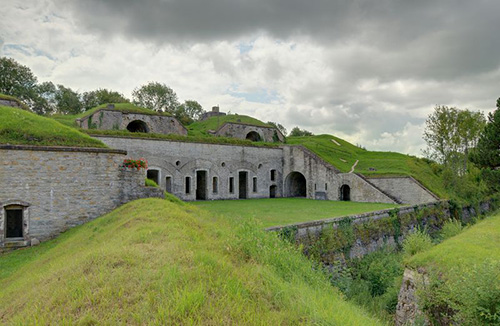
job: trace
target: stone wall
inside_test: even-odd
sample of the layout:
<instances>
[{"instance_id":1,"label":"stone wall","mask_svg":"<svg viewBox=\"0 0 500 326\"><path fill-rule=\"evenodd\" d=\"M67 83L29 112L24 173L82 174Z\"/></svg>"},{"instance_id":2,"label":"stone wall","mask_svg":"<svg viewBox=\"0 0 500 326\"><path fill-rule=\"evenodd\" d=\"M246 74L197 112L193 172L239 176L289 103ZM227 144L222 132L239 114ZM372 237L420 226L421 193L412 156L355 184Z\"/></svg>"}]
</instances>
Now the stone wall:
<instances>
[{"instance_id":1,"label":"stone wall","mask_svg":"<svg viewBox=\"0 0 500 326\"><path fill-rule=\"evenodd\" d=\"M278 129L271 127L258 126L245 124L236 123L230 122L226 122L214 133L219 136L230 137L241 139L246 139L250 133L257 133L261 141L270 142L274 142L277 136L280 143L284 141L284 137Z\"/></svg>"},{"instance_id":2,"label":"stone wall","mask_svg":"<svg viewBox=\"0 0 500 326\"><path fill-rule=\"evenodd\" d=\"M86 129L120 130L126 130L130 123L134 121L140 121L144 123L148 133L169 134L187 135L187 130L176 118L162 115L150 115L126 112L110 109L101 109L88 116L84 117L77 121L81 128Z\"/></svg>"},{"instance_id":3,"label":"stone wall","mask_svg":"<svg viewBox=\"0 0 500 326\"><path fill-rule=\"evenodd\" d=\"M379 178L369 178L368 181L387 193L393 197L397 198L400 202L410 204L419 204L439 200L439 198L432 193L412 177L381 177Z\"/></svg>"},{"instance_id":4,"label":"stone wall","mask_svg":"<svg viewBox=\"0 0 500 326\"><path fill-rule=\"evenodd\" d=\"M22 106L19 101L8 99L4 99L0 98L0 106L7 106L19 108L22 108Z\"/></svg>"},{"instance_id":5,"label":"stone wall","mask_svg":"<svg viewBox=\"0 0 500 326\"><path fill-rule=\"evenodd\" d=\"M121 166L126 153L118 150L81 148L0 145L0 247L11 245L28 245L31 239L45 240L69 228L83 223L109 212L118 206L128 201L145 197L162 197L163 192L157 189L152 189L144 186L145 171L126 169ZM14 239L10 243L5 241L5 228L6 209L13 205L24 208L24 230L22 239Z\"/></svg>"},{"instance_id":6,"label":"stone wall","mask_svg":"<svg viewBox=\"0 0 500 326\"><path fill-rule=\"evenodd\" d=\"M270 187L275 186L276 197L281 197L283 193L282 148L276 148L226 145L182 142L161 140L115 137L101 137L97 138L111 147L126 150L131 158L137 158L143 157L148 160L149 170L155 170L156 177L161 189L169 191L183 200L197 200L197 190L203 190L205 194L204 198L198 198L207 200L222 199L240 199L240 172L247 175L241 176L246 179L246 186L243 178L241 183L246 193L246 198L270 198ZM186 178L189 178L189 194L186 190ZM271 170L275 171L274 180L271 179ZM233 184L232 191L230 191L230 179ZM256 187L252 186L255 179ZM214 177L216 185L214 190ZM200 174L200 179L196 177Z\"/></svg>"}]
</instances>

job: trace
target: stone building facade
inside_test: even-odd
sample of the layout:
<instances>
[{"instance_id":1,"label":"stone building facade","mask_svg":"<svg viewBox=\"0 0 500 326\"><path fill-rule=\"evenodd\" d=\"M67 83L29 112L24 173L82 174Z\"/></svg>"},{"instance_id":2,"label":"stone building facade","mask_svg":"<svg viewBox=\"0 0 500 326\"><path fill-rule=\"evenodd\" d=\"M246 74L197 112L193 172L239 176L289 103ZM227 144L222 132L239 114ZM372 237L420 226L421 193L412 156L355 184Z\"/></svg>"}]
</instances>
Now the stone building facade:
<instances>
[{"instance_id":1,"label":"stone building facade","mask_svg":"<svg viewBox=\"0 0 500 326\"><path fill-rule=\"evenodd\" d=\"M155 133L162 134L168 134L187 135L187 130L175 117L163 115L153 115L127 112L123 112L119 110L115 110L113 106L95 111L93 114L77 119L77 124L84 129L122 130L127 130L133 132Z\"/></svg>"},{"instance_id":2,"label":"stone building facade","mask_svg":"<svg viewBox=\"0 0 500 326\"><path fill-rule=\"evenodd\" d=\"M273 127L261 126L230 122L225 122L219 129L215 131L215 135L220 136L251 140L252 141L279 142L284 142L284 137L282 133L277 129Z\"/></svg>"},{"instance_id":3,"label":"stone building facade","mask_svg":"<svg viewBox=\"0 0 500 326\"><path fill-rule=\"evenodd\" d=\"M121 167L127 152L119 150L88 148L25 146L0 145L0 248L30 245L32 240L41 241L52 237L69 228L83 223L102 215L131 200L146 197L163 197L163 192L156 188L144 187L145 172Z\"/></svg>"}]
</instances>

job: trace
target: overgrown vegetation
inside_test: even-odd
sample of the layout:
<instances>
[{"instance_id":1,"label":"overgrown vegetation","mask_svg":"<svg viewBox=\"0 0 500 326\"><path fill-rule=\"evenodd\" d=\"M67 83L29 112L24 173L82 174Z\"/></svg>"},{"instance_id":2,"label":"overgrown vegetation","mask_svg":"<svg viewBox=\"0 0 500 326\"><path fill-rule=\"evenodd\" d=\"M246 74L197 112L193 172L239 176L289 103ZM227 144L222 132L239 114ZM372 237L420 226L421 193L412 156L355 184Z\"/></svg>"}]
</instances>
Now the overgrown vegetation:
<instances>
[{"instance_id":1,"label":"overgrown vegetation","mask_svg":"<svg viewBox=\"0 0 500 326\"><path fill-rule=\"evenodd\" d=\"M52 119L42 117L21 109L0 106L0 144L25 145L67 146L84 147L92 147L107 148L102 142L91 137L72 128L63 125Z\"/></svg>"},{"instance_id":2,"label":"overgrown vegetation","mask_svg":"<svg viewBox=\"0 0 500 326\"><path fill-rule=\"evenodd\" d=\"M157 183L154 180L147 178L145 180L145 186L152 187L159 187Z\"/></svg>"},{"instance_id":3,"label":"overgrown vegetation","mask_svg":"<svg viewBox=\"0 0 500 326\"><path fill-rule=\"evenodd\" d=\"M278 239L274 233L264 232L259 225L241 219L211 215L190 205L181 206L162 199L148 199L129 203L107 215L68 231L56 239L31 248L0 256L0 324L135 324L272 325L381 325L381 322L368 317L367 313L342 299L342 295L329 284L327 276L316 268L291 245Z\"/></svg>"}]
</instances>

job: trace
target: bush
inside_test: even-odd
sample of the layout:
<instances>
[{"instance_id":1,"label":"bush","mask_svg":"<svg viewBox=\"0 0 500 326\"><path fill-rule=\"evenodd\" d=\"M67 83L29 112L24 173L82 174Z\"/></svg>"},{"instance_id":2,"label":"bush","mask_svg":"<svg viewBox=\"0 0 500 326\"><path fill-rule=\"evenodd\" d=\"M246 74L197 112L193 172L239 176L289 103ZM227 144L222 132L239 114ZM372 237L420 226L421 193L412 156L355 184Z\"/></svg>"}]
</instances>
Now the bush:
<instances>
[{"instance_id":1,"label":"bush","mask_svg":"<svg viewBox=\"0 0 500 326\"><path fill-rule=\"evenodd\" d=\"M157 183L154 180L147 178L145 180L145 186L152 187L159 187Z\"/></svg>"},{"instance_id":2,"label":"bush","mask_svg":"<svg viewBox=\"0 0 500 326\"><path fill-rule=\"evenodd\" d=\"M405 257L409 257L414 255L417 253L430 249L433 245L431 237L425 232L418 229L416 232L407 236L403 243L403 252Z\"/></svg>"},{"instance_id":3,"label":"bush","mask_svg":"<svg viewBox=\"0 0 500 326\"><path fill-rule=\"evenodd\" d=\"M460 221L451 219L449 219L443 226L440 232L440 237L441 241L452 237L458 234L462 231L463 228Z\"/></svg>"}]
</instances>

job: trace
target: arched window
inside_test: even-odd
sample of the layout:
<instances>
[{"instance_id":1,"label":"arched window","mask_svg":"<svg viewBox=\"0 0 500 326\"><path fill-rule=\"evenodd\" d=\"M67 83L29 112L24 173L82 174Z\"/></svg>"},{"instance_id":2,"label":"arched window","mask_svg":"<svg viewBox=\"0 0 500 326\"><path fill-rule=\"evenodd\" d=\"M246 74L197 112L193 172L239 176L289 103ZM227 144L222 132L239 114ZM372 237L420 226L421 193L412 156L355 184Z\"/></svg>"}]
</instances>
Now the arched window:
<instances>
[{"instance_id":1,"label":"arched window","mask_svg":"<svg viewBox=\"0 0 500 326\"><path fill-rule=\"evenodd\" d=\"M135 132L148 133L149 131L149 129L147 125L144 121L138 120L134 120L127 125L127 130L131 132Z\"/></svg>"},{"instance_id":2,"label":"arched window","mask_svg":"<svg viewBox=\"0 0 500 326\"><path fill-rule=\"evenodd\" d=\"M246 139L251 141L254 142L260 141L261 139L260 134L255 131L251 131L246 135Z\"/></svg>"}]
</instances>

